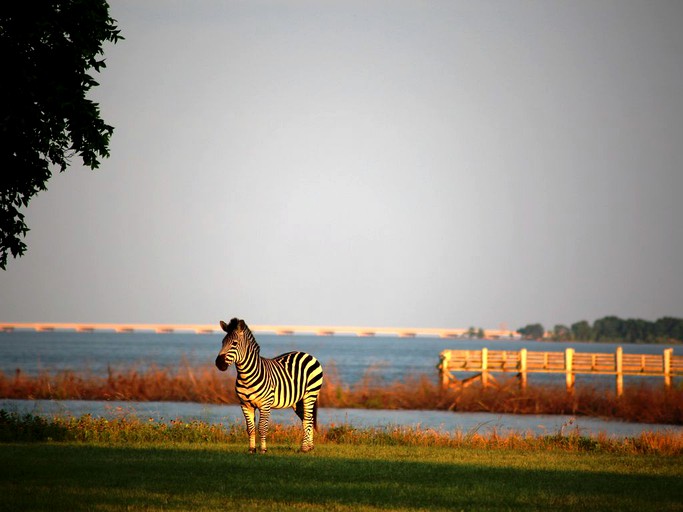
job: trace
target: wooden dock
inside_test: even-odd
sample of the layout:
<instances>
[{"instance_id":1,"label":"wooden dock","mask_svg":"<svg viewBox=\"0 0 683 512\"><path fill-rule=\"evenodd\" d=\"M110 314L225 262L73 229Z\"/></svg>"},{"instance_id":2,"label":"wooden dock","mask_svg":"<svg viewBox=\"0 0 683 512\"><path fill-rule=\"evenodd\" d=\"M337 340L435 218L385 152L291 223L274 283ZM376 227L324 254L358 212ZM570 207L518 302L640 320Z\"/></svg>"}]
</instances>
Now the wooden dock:
<instances>
[{"instance_id":1,"label":"wooden dock","mask_svg":"<svg viewBox=\"0 0 683 512\"><path fill-rule=\"evenodd\" d=\"M614 375L616 379L616 389L618 397L623 394L623 376L648 376L663 377L666 386L671 387L672 377L683 377L683 356L674 355L672 348L664 349L662 354L624 354L622 347L617 347L616 353L587 353L577 352L572 348L568 348L563 352L539 352L523 349L519 351L481 350L445 350L441 352L438 368L440 373L442 389L457 386L466 386L479 379L486 387L494 372L511 372L517 374L522 390L527 388L528 373L546 373L565 374L568 392L573 390L577 374ZM476 374L460 381L454 374L459 372Z\"/></svg>"}]
</instances>

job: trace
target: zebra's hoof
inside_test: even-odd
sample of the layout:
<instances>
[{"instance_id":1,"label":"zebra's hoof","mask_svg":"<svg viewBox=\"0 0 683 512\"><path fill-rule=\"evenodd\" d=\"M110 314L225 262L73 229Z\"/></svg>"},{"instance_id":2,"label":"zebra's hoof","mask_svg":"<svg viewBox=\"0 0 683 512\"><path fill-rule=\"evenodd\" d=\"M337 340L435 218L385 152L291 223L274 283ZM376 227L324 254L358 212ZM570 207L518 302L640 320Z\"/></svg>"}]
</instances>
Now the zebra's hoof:
<instances>
[{"instance_id":1,"label":"zebra's hoof","mask_svg":"<svg viewBox=\"0 0 683 512\"><path fill-rule=\"evenodd\" d=\"M312 451L314 448L314 446L302 446L300 450L300 452L305 453Z\"/></svg>"},{"instance_id":2,"label":"zebra's hoof","mask_svg":"<svg viewBox=\"0 0 683 512\"><path fill-rule=\"evenodd\" d=\"M250 448L249 451L250 454L252 454L256 453L256 449L254 448Z\"/></svg>"},{"instance_id":3,"label":"zebra's hoof","mask_svg":"<svg viewBox=\"0 0 683 512\"><path fill-rule=\"evenodd\" d=\"M261 449L259 452L260 454L264 454L267 453L267 449Z\"/></svg>"}]
</instances>

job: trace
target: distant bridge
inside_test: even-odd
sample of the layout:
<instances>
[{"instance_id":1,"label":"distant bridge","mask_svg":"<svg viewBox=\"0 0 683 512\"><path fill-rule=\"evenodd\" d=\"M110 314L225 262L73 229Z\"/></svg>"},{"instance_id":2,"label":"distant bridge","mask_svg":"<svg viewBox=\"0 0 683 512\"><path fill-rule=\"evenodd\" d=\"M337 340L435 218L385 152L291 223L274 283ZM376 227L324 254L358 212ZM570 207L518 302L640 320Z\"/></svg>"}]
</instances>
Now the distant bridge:
<instances>
[{"instance_id":1,"label":"distant bridge","mask_svg":"<svg viewBox=\"0 0 683 512\"><path fill-rule=\"evenodd\" d=\"M381 327L328 326L274 325L249 325L250 329L256 333L267 333L283 335L303 334L325 336L340 335L413 337L419 336L449 338L459 338L468 334L471 329L449 328L403 328ZM141 332L172 333L177 332L191 332L201 334L209 334L223 332L218 325L208 324L125 324L103 323L0 323L0 331L7 332L18 330L31 330L40 332L51 331L73 331L80 332L111 331L120 333ZM509 330L491 329L485 331L485 338L498 338L519 337L515 332Z\"/></svg>"}]
</instances>

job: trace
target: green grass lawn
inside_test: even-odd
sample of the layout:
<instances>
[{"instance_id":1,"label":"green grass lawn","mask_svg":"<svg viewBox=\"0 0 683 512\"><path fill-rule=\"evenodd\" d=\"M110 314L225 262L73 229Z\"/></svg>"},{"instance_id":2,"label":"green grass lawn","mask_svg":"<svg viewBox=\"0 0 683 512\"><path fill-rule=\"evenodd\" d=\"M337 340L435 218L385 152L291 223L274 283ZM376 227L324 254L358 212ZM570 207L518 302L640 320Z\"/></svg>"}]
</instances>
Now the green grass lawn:
<instances>
[{"instance_id":1,"label":"green grass lawn","mask_svg":"<svg viewBox=\"0 0 683 512\"><path fill-rule=\"evenodd\" d=\"M583 452L406 446L379 446L325 443L309 454L299 454L291 444L273 444L266 455L249 455L242 444L149 443L145 444L115 444L72 442L15 442L0 445L0 509L16 511L135 510L417 510L606 510L663 511L683 510L683 458L679 456Z\"/></svg>"}]
</instances>

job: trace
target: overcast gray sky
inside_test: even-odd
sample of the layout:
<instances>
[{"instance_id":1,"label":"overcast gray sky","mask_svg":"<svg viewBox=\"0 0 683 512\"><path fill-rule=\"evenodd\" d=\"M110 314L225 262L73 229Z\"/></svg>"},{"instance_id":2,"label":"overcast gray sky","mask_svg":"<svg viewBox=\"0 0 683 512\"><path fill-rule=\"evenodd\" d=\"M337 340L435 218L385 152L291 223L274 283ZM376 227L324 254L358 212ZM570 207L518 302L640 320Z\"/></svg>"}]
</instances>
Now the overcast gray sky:
<instances>
[{"instance_id":1,"label":"overcast gray sky","mask_svg":"<svg viewBox=\"0 0 683 512\"><path fill-rule=\"evenodd\" d=\"M253 324L329 324L383 326L515 328L538 321L547 327L612 314L653 320L664 315L683 316L683 1L643 1L225 1L112 0L111 9L126 39L106 49L107 66L92 97L100 102L104 120L116 127L109 158L96 173L76 165L55 177L27 209L28 253L0 273L0 321L39 321L211 323L238 315Z\"/></svg>"}]
</instances>

